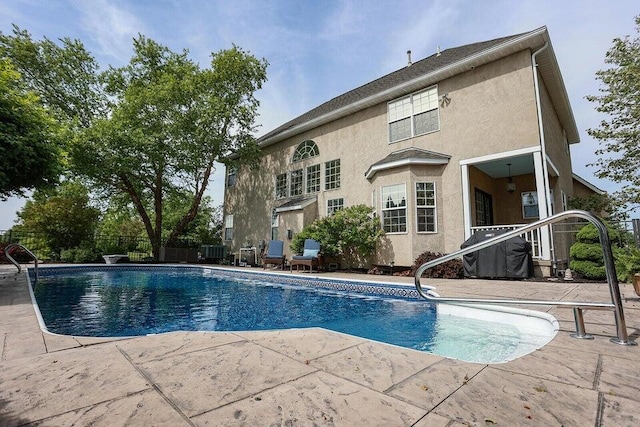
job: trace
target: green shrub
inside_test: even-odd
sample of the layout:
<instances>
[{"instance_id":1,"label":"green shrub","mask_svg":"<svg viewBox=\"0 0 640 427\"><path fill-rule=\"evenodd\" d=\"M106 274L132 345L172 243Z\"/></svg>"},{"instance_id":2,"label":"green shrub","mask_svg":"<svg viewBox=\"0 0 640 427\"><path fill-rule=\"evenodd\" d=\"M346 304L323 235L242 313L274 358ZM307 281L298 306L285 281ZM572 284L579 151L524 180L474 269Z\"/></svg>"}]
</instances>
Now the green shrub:
<instances>
[{"instance_id":1,"label":"green shrub","mask_svg":"<svg viewBox=\"0 0 640 427\"><path fill-rule=\"evenodd\" d=\"M599 263L587 260L571 260L569 265L570 269L576 272L582 276L588 279L597 280L601 280L606 278L606 272L602 262Z\"/></svg>"},{"instance_id":2,"label":"green shrub","mask_svg":"<svg viewBox=\"0 0 640 427\"><path fill-rule=\"evenodd\" d=\"M571 246L570 251L570 255L572 259L584 260L588 260L604 265L602 250L601 246L597 244L581 242L578 242Z\"/></svg>"},{"instance_id":3,"label":"green shrub","mask_svg":"<svg viewBox=\"0 0 640 427\"><path fill-rule=\"evenodd\" d=\"M336 211L332 214L315 221L294 236L291 246L292 251L296 253L302 253L305 239L311 238L319 242L321 246L321 250L324 255L334 257L341 256L345 264L364 264L367 258L371 256L375 251L377 243L383 234L378 218L372 216L372 208L362 205L356 205Z\"/></svg>"},{"instance_id":4,"label":"green shrub","mask_svg":"<svg viewBox=\"0 0 640 427\"><path fill-rule=\"evenodd\" d=\"M629 248L631 249L617 251L616 258L616 270L619 282L631 282L634 274L640 272L640 249L636 248Z\"/></svg>"},{"instance_id":5,"label":"green shrub","mask_svg":"<svg viewBox=\"0 0 640 427\"><path fill-rule=\"evenodd\" d=\"M61 261L65 262L74 263L88 263L98 261L100 254L91 248L73 248L71 249L66 249L61 251L60 256Z\"/></svg>"}]
</instances>

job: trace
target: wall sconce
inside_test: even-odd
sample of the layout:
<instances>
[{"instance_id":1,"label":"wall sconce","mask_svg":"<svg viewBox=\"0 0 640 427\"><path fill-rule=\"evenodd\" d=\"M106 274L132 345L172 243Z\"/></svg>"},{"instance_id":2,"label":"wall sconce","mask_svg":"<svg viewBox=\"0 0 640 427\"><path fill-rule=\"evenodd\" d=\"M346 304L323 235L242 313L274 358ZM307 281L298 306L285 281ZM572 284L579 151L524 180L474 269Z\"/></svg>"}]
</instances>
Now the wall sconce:
<instances>
[{"instance_id":1,"label":"wall sconce","mask_svg":"<svg viewBox=\"0 0 640 427\"><path fill-rule=\"evenodd\" d=\"M290 240L292 239L293 235L293 233L291 229L288 229L287 232L287 239Z\"/></svg>"},{"instance_id":2,"label":"wall sconce","mask_svg":"<svg viewBox=\"0 0 640 427\"><path fill-rule=\"evenodd\" d=\"M507 164L509 173L508 171L509 176L508 177L508 181L506 187L507 191L511 194L516 190L516 186L514 182L513 181L511 174L511 163L509 163Z\"/></svg>"}]
</instances>

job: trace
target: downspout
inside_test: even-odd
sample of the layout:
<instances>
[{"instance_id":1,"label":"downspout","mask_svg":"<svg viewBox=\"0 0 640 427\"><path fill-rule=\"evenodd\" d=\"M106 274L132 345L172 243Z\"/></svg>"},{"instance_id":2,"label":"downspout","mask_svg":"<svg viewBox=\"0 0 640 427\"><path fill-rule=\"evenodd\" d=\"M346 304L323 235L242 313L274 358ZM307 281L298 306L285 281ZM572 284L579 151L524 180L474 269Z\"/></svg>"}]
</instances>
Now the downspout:
<instances>
[{"instance_id":1,"label":"downspout","mask_svg":"<svg viewBox=\"0 0 640 427\"><path fill-rule=\"evenodd\" d=\"M541 108L540 93L538 74L537 70L538 66L536 59L537 55L547 49L550 43L545 42L544 46L532 54L532 67L534 82L534 87L540 139L541 154L543 171L544 197L545 205L544 214L544 218L549 217L550 201L549 196L550 190L549 186L548 171L545 135L543 125L543 120ZM548 240L550 245L549 247L552 252L553 244L549 227L546 227L547 231L549 234ZM541 215L539 219L544 219Z\"/></svg>"}]
</instances>

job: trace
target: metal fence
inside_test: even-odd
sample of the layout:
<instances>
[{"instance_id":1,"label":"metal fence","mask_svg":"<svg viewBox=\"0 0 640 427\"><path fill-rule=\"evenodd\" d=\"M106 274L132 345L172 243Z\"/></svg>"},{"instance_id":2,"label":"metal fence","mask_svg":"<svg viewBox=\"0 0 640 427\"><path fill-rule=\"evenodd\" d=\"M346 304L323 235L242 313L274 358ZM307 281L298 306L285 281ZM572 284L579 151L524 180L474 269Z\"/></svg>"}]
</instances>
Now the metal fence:
<instances>
[{"instance_id":1,"label":"metal fence","mask_svg":"<svg viewBox=\"0 0 640 427\"><path fill-rule=\"evenodd\" d=\"M612 245L620 247L635 247L640 248L640 219L631 219L633 220L613 221L608 221L609 225L620 232L615 235L610 236ZM587 221L566 221L557 223L553 225L553 233L557 236L566 236L571 242L575 242L577 233L585 226L589 224Z\"/></svg>"},{"instance_id":2,"label":"metal fence","mask_svg":"<svg viewBox=\"0 0 640 427\"><path fill-rule=\"evenodd\" d=\"M83 243L81 248L63 250L59 253L55 253L48 245L44 235L30 231L0 230L0 262L5 262L4 247L12 243L19 243L31 250L39 259L45 261L88 262L96 261L103 262L102 255L109 254L126 254L131 262L147 262L154 261L151 244L148 238L137 236L117 236L96 234L90 241ZM179 248L193 249L199 252L203 243L195 239L181 239L171 246ZM167 242L162 242L162 247Z\"/></svg>"}]
</instances>

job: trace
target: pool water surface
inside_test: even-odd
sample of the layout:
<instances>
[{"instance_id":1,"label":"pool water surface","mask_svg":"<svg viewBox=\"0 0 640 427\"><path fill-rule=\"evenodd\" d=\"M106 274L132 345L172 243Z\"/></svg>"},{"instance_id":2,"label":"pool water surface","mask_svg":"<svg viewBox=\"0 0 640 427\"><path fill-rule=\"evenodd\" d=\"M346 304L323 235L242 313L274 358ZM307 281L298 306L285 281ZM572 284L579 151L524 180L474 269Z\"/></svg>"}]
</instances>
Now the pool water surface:
<instances>
[{"instance_id":1,"label":"pool water surface","mask_svg":"<svg viewBox=\"0 0 640 427\"><path fill-rule=\"evenodd\" d=\"M113 269L104 271L44 274L35 285L34 295L48 332L66 335L109 337L135 336L175 331L240 331L319 327L360 337L473 362L496 363L507 361L540 347L551 339L548 333L533 330L525 331L511 321L501 322L469 318L447 313L447 309L422 300L336 291L320 287L273 283L274 276L261 280L249 279L205 269L143 269L139 270Z\"/></svg>"}]
</instances>

